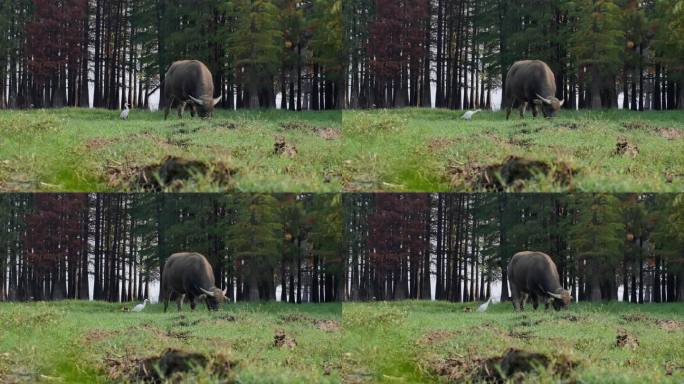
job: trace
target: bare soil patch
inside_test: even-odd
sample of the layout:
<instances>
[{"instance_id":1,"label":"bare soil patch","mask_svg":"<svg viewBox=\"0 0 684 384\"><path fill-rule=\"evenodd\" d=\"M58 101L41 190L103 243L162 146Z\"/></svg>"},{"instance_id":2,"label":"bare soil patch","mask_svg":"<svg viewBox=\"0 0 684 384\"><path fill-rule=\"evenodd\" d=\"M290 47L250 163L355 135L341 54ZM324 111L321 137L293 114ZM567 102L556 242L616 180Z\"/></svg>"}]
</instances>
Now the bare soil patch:
<instances>
[{"instance_id":1,"label":"bare soil patch","mask_svg":"<svg viewBox=\"0 0 684 384\"><path fill-rule=\"evenodd\" d=\"M649 124L645 122L639 121L630 121L623 123L623 127L628 130L637 130L646 131L651 133L662 137L668 140L674 140L684 138L684 131L675 128L667 127L660 127Z\"/></svg>"},{"instance_id":2,"label":"bare soil patch","mask_svg":"<svg viewBox=\"0 0 684 384\"><path fill-rule=\"evenodd\" d=\"M634 349L638 348L639 344L638 340L635 336L628 334L626 330L620 328L617 333L616 338L615 346L619 348L625 348Z\"/></svg>"},{"instance_id":3,"label":"bare soil patch","mask_svg":"<svg viewBox=\"0 0 684 384\"><path fill-rule=\"evenodd\" d=\"M623 320L630 322L645 322L650 323L658 327L663 330L668 331L674 331L684 329L684 323L676 320L668 319L657 319L647 315L640 313L630 313L622 316Z\"/></svg>"},{"instance_id":4,"label":"bare soil patch","mask_svg":"<svg viewBox=\"0 0 684 384\"><path fill-rule=\"evenodd\" d=\"M467 358L462 356L452 357L431 362L428 367L438 375L445 377L451 382L461 382L465 381L498 383L509 382L521 383L528 381L527 376L539 369L545 369L557 377L570 378L579 364L564 355L550 356L550 355L511 348L502 355L489 358L483 358L471 355Z\"/></svg>"},{"instance_id":5,"label":"bare soil patch","mask_svg":"<svg viewBox=\"0 0 684 384\"><path fill-rule=\"evenodd\" d=\"M628 155L634 158L639 155L640 151L637 145L631 143L624 137L619 137L617 141L615 150L614 154L619 156Z\"/></svg>"},{"instance_id":6,"label":"bare soil patch","mask_svg":"<svg viewBox=\"0 0 684 384\"><path fill-rule=\"evenodd\" d=\"M440 343L445 341L459 334L459 333L455 331L445 330L438 330L429 333L424 336L418 340L417 340L416 344L423 345L430 345Z\"/></svg>"},{"instance_id":7,"label":"bare soil patch","mask_svg":"<svg viewBox=\"0 0 684 384\"><path fill-rule=\"evenodd\" d=\"M128 381L148 383L160 383L164 382L179 383L185 382L184 375L200 368L204 373L208 373L226 382L232 382L229 378L233 369L237 364L221 355L210 355L194 352L190 352L174 349L167 349L161 355L142 358L107 358L108 372L109 378L115 381Z\"/></svg>"},{"instance_id":8,"label":"bare soil patch","mask_svg":"<svg viewBox=\"0 0 684 384\"><path fill-rule=\"evenodd\" d=\"M655 324L665 331L674 331L682 329L684 329L684 323L674 320L663 320L657 319L659 320L655 320Z\"/></svg>"},{"instance_id":9,"label":"bare soil patch","mask_svg":"<svg viewBox=\"0 0 684 384\"><path fill-rule=\"evenodd\" d=\"M289 121L285 121L280 123L280 127L284 130L297 130L312 131L316 128L314 126L307 122L298 120L291 120Z\"/></svg>"},{"instance_id":10,"label":"bare soil patch","mask_svg":"<svg viewBox=\"0 0 684 384\"><path fill-rule=\"evenodd\" d=\"M331 128L316 128L314 131L315 134L322 138L326 140L336 140L341 138L341 132L339 129Z\"/></svg>"},{"instance_id":11,"label":"bare soil patch","mask_svg":"<svg viewBox=\"0 0 684 384\"><path fill-rule=\"evenodd\" d=\"M303 314L297 313L290 313L279 316L279 320L282 322L296 322L301 323L308 324L321 330L325 332L337 332L341 330L341 326L340 322L336 320L320 319L315 319L309 316Z\"/></svg>"},{"instance_id":12,"label":"bare soil patch","mask_svg":"<svg viewBox=\"0 0 684 384\"><path fill-rule=\"evenodd\" d=\"M444 150L456 144L458 141L455 139L440 137L438 138L434 138L428 141L427 145L427 149L431 152L436 152Z\"/></svg>"},{"instance_id":13,"label":"bare soil patch","mask_svg":"<svg viewBox=\"0 0 684 384\"><path fill-rule=\"evenodd\" d=\"M315 320L314 322L314 326L315 326L319 329L325 332L337 332L341 330L341 325L339 321L333 320Z\"/></svg>"},{"instance_id":14,"label":"bare soil patch","mask_svg":"<svg viewBox=\"0 0 684 384\"><path fill-rule=\"evenodd\" d=\"M561 319L566 320L572 322L576 322L580 320L581 319L577 316L572 314L568 314L560 317Z\"/></svg>"},{"instance_id":15,"label":"bare soil patch","mask_svg":"<svg viewBox=\"0 0 684 384\"><path fill-rule=\"evenodd\" d=\"M626 321L630 322L645 321L653 321L654 319L650 316L640 313L630 313L622 316L622 318Z\"/></svg>"},{"instance_id":16,"label":"bare soil patch","mask_svg":"<svg viewBox=\"0 0 684 384\"><path fill-rule=\"evenodd\" d=\"M162 162L143 166L110 166L107 172L110 186L115 187L126 186L134 190L154 191L158 192L168 188L174 191L180 190L189 181L198 177L203 177L221 186L229 187L233 176L238 172L221 162L208 162L178 157L168 156Z\"/></svg>"},{"instance_id":17,"label":"bare soil patch","mask_svg":"<svg viewBox=\"0 0 684 384\"><path fill-rule=\"evenodd\" d=\"M657 131L659 135L668 140L673 140L677 139L684 138L684 131L678 129L672 128L659 128Z\"/></svg>"},{"instance_id":18,"label":"bare soil patch","mask_svg":"<svg viewBox=\"0 0 684 384\"><path fill-rule=\"evenodd\" d=\"M539 319L535 320L531 320L527 315L523 315L520 320L516 325L516 326L523 327L527 327L539 325L539 324L543 323L543 320Z\"/></svg>"},{"instance_id":19,"label":"bare soil patch","mask_svg":"<svg viewBox=\"0 0 684 384\"><path fill-rule=\"evenodd\" d=\"M525 148L530 148L532 145L532 140L529 138L521 138L511 137L508 141L509 145L517 146Z\"/></svg>"},{"instance_id":20,"label":"bare soil patch","mask_svg":"<svg viewBox=\"0 0 684 384\"><path fill-rule=\"evenodd\" d=\"M275 334L273 343L274 347L280 348L284 348L293 349L298 345L294 337L287 335L284 330L278 329Z\"/></svg>"},{"instance_id":21,"label":"bare soil patch","mask_svg":"<svg viewBox=\"0 0 684 384\"><path fill-rule=\"evenodd\" d=\"M171 329L168 329L166 333L166 337L178 339L183 341L187 341L188 340L192 337L189 331L179 331Z\"/></svg>"},{"instance_id":22,"label":"bare soil patch","mask_svg":"<svg viewBox=\"0 0 684 384\"><path fill-rule=\"evenodd\" d=\"M574 130L581 128L581 127L578 123L572 122L560 122L560 123L556 125L558 126L565 129Z\"/></svg>"},{"instance_id":23,"label":"bare soil patch","mask_svg":"<svg viewBox=\"0 0 684 384\"><path fill-rule=\"evenodd\" d=\"M510 188L516 191L522 191L528 182L539 176L545 176L557 184L567 187L572 184L573 177L577 174L577 170L563 162L548 162L540 160L534 160L510 155L504 162L485 166L474 164L465 167L459 166L451 167L450 172L452 180L452 185L458 185L464 183L487 190L500 191Z\"/></svg>"},{"instance_id":24,"label":"bare soil patch","mask_svg":"<svg viewBox=\"0 0 684 384\"><path fill-rule=\"evenodd\" d=\"M301 313L293 312L294 313L290 313L284 314L279 316L279 320L283 322L300 322L304 323L313 322L314 320L313 318L307 315Z\"/></svg>"},{"instance_id":25,"label":"bare soil patch","mask_svg":"<svg viewBox=\"0 0 684 384\"><path fill-rule=\"evenodd\" d=\"M534 336L531 331L518 331L510 330L508 334L508 336L514 338L522 340L529 340L533 338Z\"/></svg>"},{"instance_id":26,"label":"bare soil patch","mask_svg":"<svg viewBox=\"0 0 684 384\"><path fill-rule=\"evenodd\" d=\"M169 136L168 138L167 136L166 144L184 149L188 149L189 148L191 144L191 140L188 138L177 137Z\"/></svg>"},{"instance_id":27,"label":"bare soil patch","mask_svg":"<svg viewBox=\"0 0 684 384\"><path fill-rule=\"evenodd\" d=\"M109 146L115 143L118 140L116 140L112 138L94 138L87 141L85 146L87 151L96 151Z\"/></svg>"},{"instance_id":28,"label":"bare soil patch","mask_svg":"<svg viewBox=\"0 0 684 384\"><path fill-rule=\"evenodd\" d=\"M555 376L566 378L570 377L578 364L565 355L551 356L542 353L532 352L511 348L501 356L487 359L481 365L477 375L481 380L491 382L503 382L512 381L517 383L526 381L526 376L538 369L544 368Z\"/></svg>"},{"instance_id":29,"label":"bare soil patch","mask_svg":"<svg viewBox=\"0 0 684 384\"><path fill-rule=\"evenodd\" d=\"M115 336L122 332L118 330L109 330L95 329L90 331L85 334L84 339L87 344L100 342L111 337Z\"/></svg>"},{"instance_id":30,"label":"bare soil patch","mask_svg":"<svg viewBox=\"0 0 684 384\"><path fill-rule=\"evenodd\" d=\"M199 127L196 127L191 129L183 127L186 125L182 124L179 128L176 128L173 132L172 130L172 135L186 135L193 134L198 132L203 128Z\"/></svg>"},{"instance_id":31,"label":"bare soil patch","mask_svg":"<svg viewBox=\"0 0 684 384\"><path fill-rule=\"evenodd\" d=\"M317 127L307 122L303 121L294 120L292 121L287 121L280 123L280 128L286 131L297 130L306 132L314 134L326 140L336 140L341 138L341 130L330 127Z\"/></svg>"},{"instance_id":32,"label":"bare soil patch","mask_svg":"<svg viewBox=\"0 0 684 384\"><path fill-rule=\"evenodd\" d=\"M294 157L298 154L297 148L292 144L287 142L284 137L280 136L276 136L274 145L273 154L281 156Z\"/></svg>"}]
</instances>

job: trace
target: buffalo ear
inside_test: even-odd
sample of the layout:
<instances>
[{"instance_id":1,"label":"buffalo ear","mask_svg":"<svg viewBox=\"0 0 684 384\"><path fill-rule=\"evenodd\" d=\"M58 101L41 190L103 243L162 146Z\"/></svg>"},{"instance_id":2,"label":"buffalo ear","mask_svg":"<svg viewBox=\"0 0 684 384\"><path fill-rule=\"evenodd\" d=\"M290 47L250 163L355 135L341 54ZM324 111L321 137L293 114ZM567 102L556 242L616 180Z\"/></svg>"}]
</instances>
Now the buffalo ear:
<instances>
[{"instance_id":1,"label":"buffalo ear","mask_svg":"<svg viewBox=\"0 0 684 384\"><path fill-rule=\"evenodd\" d=\"M542 105L544 102L543 101L539 99L536 99L532 102L536 105Z\"/></svg>"}]
</instances>

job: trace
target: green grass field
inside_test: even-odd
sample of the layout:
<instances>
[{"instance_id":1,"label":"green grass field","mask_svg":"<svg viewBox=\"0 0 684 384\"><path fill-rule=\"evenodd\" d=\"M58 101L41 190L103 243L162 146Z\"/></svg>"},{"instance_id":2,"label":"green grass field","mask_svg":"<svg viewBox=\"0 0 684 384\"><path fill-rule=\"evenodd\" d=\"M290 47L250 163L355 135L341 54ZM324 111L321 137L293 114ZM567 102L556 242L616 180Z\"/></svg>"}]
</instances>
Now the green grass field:
<instances>
[{"instance_id":1,"label":"green grass field","mask_svg":"<svg viewBox=\"0 0 684 384\"><path fill-rule=\"evenodd\" d=\"M120 121L117 111L73 109L62 110L0 111L0 191L137 191L150 188L139 180L142 174L152 178L160 177L159 166L170 156L198 166L170 170L168 179L162 176L160 189L178 191L241 191L288 192L311 191L321 192L341 190L341 111L296 113L283 111L217 112L212 120L190 119L189 113L182 121L174 115L164 122L162 112L131 111L129 121ZM176 182L173 176L179 174L192 176ZM276 142L281 142L277 151Z\"/></svg>"},{"instance_id":2,"label":"green grass field","mask_svg":"<svg viewBox=\"0 0 684 384\"><path fill-rule=\"evenodd\" d=\"M456 304L441 302L404 301L388 303L343 304L344 345L345 355L343 368L346 383L397 383L466 382L497 378L495 365L485 363L497 362L511 347L523 351L507 361L508 367L524 366L523 362L530 362L533 370L506 376L513 381L532 382L627 383L682 382L684 378L684 306L680 304L629 305L620 303L604 304L573 304L569 310L514 313L510 303L491 305L486 313L476 313L477 304ZM527 352L541 354L549 359L544 365L538 357L525 360ZM483 367L490 367L489 376Z\"/></svg>"},{"instance_id":3,"label":"green grass field","mask_svg":"<svg viewBox=\"0 0 684 384\"><path fill-rule=\"evenodd\" d=\"M139 367L145 359L159 357L168 347L191 353L200 353L209 360L207 364L194 363L192 373L180 374L185 382L294 383L301 382L336 383L341 381L339 353L341 304L229 304L216 313L208 313L203 306L192 314L188 308L181 317L174 309L164 315L161 304L149 306L141 313L123 312L121 304L67 301L59 303L0 304L0 383L60 382L65 383L80 383L136 381L145 378ZM281 343L276 345L277 334L283 335ZM161 361L155 366L162 367Z\"/></svg>"},{"instance_id":4,"label":"green grass field","mask_svg":"<svg viewBox=\"0 0 684 384\"><path fill-rule=\"evenodd\" d=\"M0 191L125 191L158 190L178 191L323 192L412 191L416 192L506 190L512 191L671 192L684 190L684 112L563 112L559 118L552 120L513 117L507 122L503 112L481 113L471 123L460 119L461 111L406 109L401 110L305 112L261 111L218 112L213 120L163 118L161 113L133 111L129 121L121 122L116 111L64 109L28 111L0 111Z\"/></svg>"},{"instance_id":5,"label":"green grass field","mask_svg":"<svg viewBox=\"0 0 684 384\"><path fill-rule=\"evenodd\" d=\"M343 130L345 141L344 187L348 191L478 191L496 189L515 191L663 192L684 190L684 112L656 112L602 111L562 112L558 118L551 120L533 119L529 113L523 121L516 113L506 122L504 112L481 113L469 122L460 119L462 112L444 110L404 109L400 110L356 111L343 113ZM500 167L510 156L517 156L519 161L509 165L507 171ZM503 174L506 182L496 183ZM623 142L618 152L618 141Z\"/></svg>"},{"instance_id":6,"label":"green grass field","mask_svg":"<svg viewBox=\"0 0 684 384\"><path fill-rule=\"evenodd\" d=\"M198 353L208 360L191 364L191 372L177 373L172 378L193 382L266 383L408 383L506 381L516 382L647 383L681 383L684 379L684 307L680 304L574 304L569 310L514 313L510 303L491 305L486 313L475 312L478 303L463 304L410 301L311 305L267 304L229 304L216 313L209 313L203 308L180 315L173 310L163 315L161 305L148 306L143 313L124 312L122 304L65 301L56 303L0 304L0 383L61 382L65 383L138 381L146 378L144 369L165 369L159 358L171 348L182 353ZM500 359L507 353L507 363Z\"/></svg>"}]
</instances>

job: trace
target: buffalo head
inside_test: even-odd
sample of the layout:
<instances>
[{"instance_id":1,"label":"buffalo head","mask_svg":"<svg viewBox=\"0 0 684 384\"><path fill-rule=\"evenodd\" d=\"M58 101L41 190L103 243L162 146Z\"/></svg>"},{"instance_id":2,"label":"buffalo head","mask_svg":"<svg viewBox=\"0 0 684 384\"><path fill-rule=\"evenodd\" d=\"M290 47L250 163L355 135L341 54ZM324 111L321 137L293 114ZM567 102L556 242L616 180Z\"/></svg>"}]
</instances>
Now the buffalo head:
<instances>
[{"instance_id":1,"label":"buffalo head","mask_svg":"<svg viewBox=\"0 0 684 384\"><path fill-rule=\"evenodd\" d=\"M564 289L560 289L557 293L550 292L546 292L551 298L554 309L558 311L559 310L568 306L571 302L573 298L571 296L569 291Z\"/></svg>"},{"instance_id":2,"label":"buffalo head","mask_svg":"<svg viewBox=\"0 0 684 384\"><path fill-rule=\"evenodd\" d=\"M558 100L555 96L551 96L547 98L540 96L542 95L537 94L537 99L533 100L536 106L540 106L544 117L549 118L555 117L556 113L561 109L564 104L565 100Z\"/></svg>"},{"instance_id":3,"label":"buffalo head","mask_svg":"<svg viewBox=\"0 0 684 384\"><path fill-rule=\"evenodd\" d=\"M210 290L206 290L202 288L199 289L206 295L206 302L209 309L214 310L218 310L218 305L230 300L226 297L227 289L223 291L218 288L214 287Z\"/></svg>"},{"instance_id":4,"label":"buffalo head","mask_svg":"<svg viewBox=\"0 0 684 384\"><path fill-rule=\"evenodd\" d=\"M190 101L193 105L197 107L197 112L200 117L204 118L212 116L215 105L221 102L222 96L215 99L210 96L205 95L198 98L189 95Z\"/></svg>"}]
</instances>

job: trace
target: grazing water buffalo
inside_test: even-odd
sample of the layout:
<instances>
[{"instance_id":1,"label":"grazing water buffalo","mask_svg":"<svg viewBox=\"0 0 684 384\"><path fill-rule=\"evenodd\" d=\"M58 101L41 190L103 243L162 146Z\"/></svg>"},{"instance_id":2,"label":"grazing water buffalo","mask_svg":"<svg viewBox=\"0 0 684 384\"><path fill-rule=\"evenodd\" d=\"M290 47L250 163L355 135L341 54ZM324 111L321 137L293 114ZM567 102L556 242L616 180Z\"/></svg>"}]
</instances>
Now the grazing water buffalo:
<instances>
[{"instance_id":1,"label":"grazing water buffalo","mask_svg":"<svg viewBox=\"0 0 684 384\"><path fill-rule=\"evenodd\" d=\"M196 299L206 298L206 303L208 310L218 310L218 304L226 301L226 293L215 286L214 276L212 267L204 256L198 253L175 253L168 258L165 264L163 272L161 289L164 299L164 312L166 312L170 298L175 298L177 302L178 311L181 310L183 299L186 298L190 301L191 309L194 310L196 305Z\"/></svg>"},{"instance_id":2,"label":"grazing water buffalo","mask_svg":"<svg viewBox=\"0 0 684 384\"><path fill-rule=\"evenodd\" d=\"M214 99L213 96L214 91L213 78L211 73L205 64L196 60L175 61L170 67L166 73L164 83L164 94L167 104L165 111L165 119L167 118L171 107L175 101L178 109L178 115L181 119L186 105L189 104L191 108L191 114L194 118L195 111L202 117L211 117L215 105L220 101L222 97Z\"/></svg>"},{"instance_id":3,"label":"grazing water buffalo","mask_svg":"<svg viewBox=\"0 0 684 384\"><path fill-rule=\"evenodd\" d=\"M555 97L556 91L556 87L555 76L547 64L538 60L527 60L514 63L509 70L506 79L504 94L504 103L507 113L507 120L510 116L514 103L517 103L520 109L520 114L523 118L525 110L530 103L533 107L533 114L535 118L538 113L538 107L540 107L544 116L548 118L554 117L564 104L564 100L559 100Z\"/></svg>"},{"instance_id":4,"label":"grazing water buffalo","mask_svg":"<svg viewBox=\"0 0 684 384\"><path fill-rule=\"evenodd\" d=\"M556 266L549 256L540 252L523 251L515 254L512 258L508 265L507 270L514 308L516 310L522 310L525 303L528 297L532 298L534 310L537 309L540 299L544 299L545 307L547 309L551 301L555 309L558 310L569 305L572 299L568 290L564 290L559 281L559 277Z\"/></svg>"}]
</instances>

